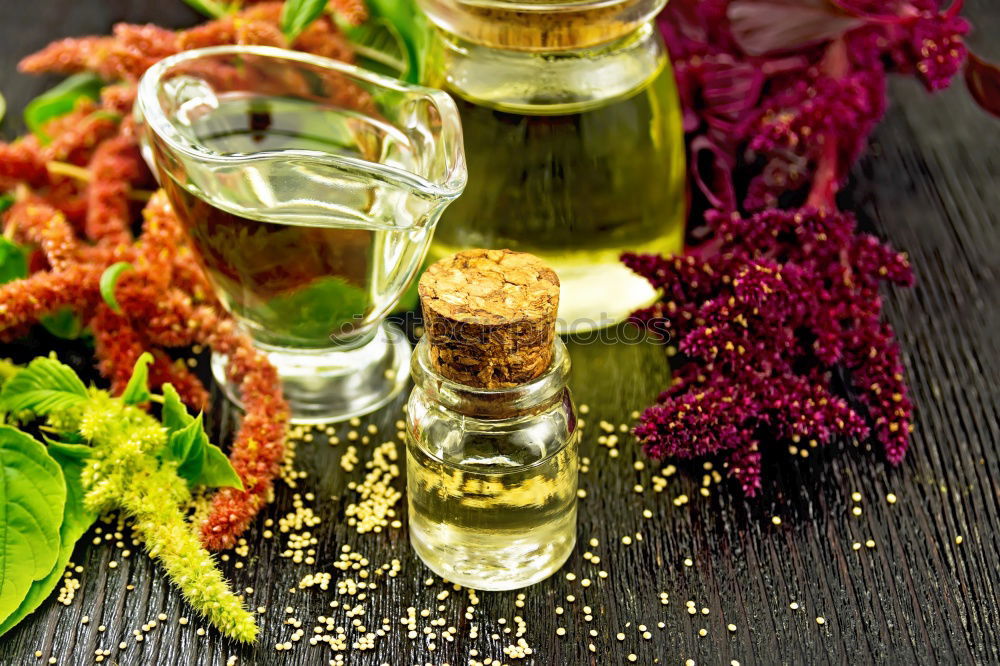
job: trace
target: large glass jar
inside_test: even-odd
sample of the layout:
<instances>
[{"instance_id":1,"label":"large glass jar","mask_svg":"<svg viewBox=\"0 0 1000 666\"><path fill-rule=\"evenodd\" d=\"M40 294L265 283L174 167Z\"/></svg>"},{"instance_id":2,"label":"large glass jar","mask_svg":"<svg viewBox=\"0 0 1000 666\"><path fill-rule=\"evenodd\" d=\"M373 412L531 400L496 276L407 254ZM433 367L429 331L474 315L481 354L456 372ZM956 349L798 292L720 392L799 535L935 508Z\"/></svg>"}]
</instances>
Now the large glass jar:
<instances>
[{"instance_id":1,"label":"large glass jar","mask_svg":"<svg viewBox=\"0 0 1000 666\"><path fill-rule=\"evenodd\" d=\"M536 254L557 271L562 285L559 331L588 330L618 321L656 296L650 285L619 263L622 251L673 253L682 249L685 215L685 161L679 102L667 52L652 20L667 0L420 0L425 11L438 28L424 83L449 91L457 100L464 128L469 177L466 193L445 212L430 249L434 259L468 247L505 248Z\"/></svg>"}]
</instances>

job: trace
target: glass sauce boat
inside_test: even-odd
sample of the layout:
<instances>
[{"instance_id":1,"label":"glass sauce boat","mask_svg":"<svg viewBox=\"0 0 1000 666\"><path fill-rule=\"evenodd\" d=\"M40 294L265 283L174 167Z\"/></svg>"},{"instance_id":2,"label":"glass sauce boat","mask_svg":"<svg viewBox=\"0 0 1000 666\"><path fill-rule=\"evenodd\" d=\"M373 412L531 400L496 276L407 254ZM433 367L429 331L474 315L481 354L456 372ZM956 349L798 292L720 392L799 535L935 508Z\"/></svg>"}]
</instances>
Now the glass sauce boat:
<instances>
[{"instance_id":1,"label":"glass sauce boat","mask_svg":"<svg viewBox=\"0 0 1000 666\"><path fill-rule=\"evenodd\" d=\"M419 270L440 214L465 189L466 173L461 127L456 107L446 93L398 82L333 60L269 47L221 46L184 52L153 65L140 82L136 113L143 126L143 150L189 236L220 301L278 369L294 422L331 422L370 412L387 403L406 384L410 345L400 330L384 321ZM238 390L224 376L225 359L213 355L213 373L230 398L238 402Z\"/></svg>"}]
</instances>

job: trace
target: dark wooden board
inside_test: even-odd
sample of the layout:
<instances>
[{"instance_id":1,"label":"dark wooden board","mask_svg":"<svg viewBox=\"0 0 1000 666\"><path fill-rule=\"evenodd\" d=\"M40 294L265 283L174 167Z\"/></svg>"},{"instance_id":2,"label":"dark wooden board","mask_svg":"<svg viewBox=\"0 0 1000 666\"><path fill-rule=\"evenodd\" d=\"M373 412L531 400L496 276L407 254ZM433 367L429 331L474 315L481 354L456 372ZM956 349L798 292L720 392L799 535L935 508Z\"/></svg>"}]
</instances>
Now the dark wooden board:
<instances>
[{"instance_id":1,"label":"dark wooden board","mask_svg":"<svg viewBox=\"0 0 1000 666\"><path fill-rule=\"evenodd\" d=\"M200 637L195 629L204 627L147 557L137 552L127 559L113 543L91 544L92 534L75 551L81 586L69 607L51 601L0 641L0 663L94 664L96 649L109 650L105 664L221 664L234 655L244 664L324 664L337 654L307 642L316 617L323 614L349 625L344 609L328 607L338 593L315 588L289 593L308 572L325 571L344 576L331 566L343 544L365 553L374 566L398 557L403 569L363 601L369 627L388 617L391 630L369 651L346 651L349 664L468 664L473 648L483 658L503 659L502 647L515 641L502 631L523 616L533 664L623 664L632 652L640 663L756 664L795 663L1000 663L1000 515L998 386L1000 382L1000 287L1000 122L976 109L961 86L932 98L905 80L892 85L893 104L844 200L874 232L910 252L919 277L917 288L887 293L887 310L902 343L918 416L912 451L900 469L891 469L862 447L834 446L803 459L784 456L770 471L764 498L748 503L725 484L700 497L701 470L674 476L664 493L651 492L649 478L658 465L635 471L638 454L625 437L616 460L596 443L599 419L621 424L650 401L667 379L663 353L652 345L573 344L577 403L590 405L583 453L591 458L580 515L580 545L564 570L579 576L572 583L561 574L526 591L522 608L515 593L481 594L472 621L466 619L464 592L439 602L440 581L429 587L422 582L430 574L411 553L404 529L360 536L343 522L344 507L354 498L346 483L362 478L363 468L346 474L337 463L347 443L329 447L321 438L298 446L298 466L309 474L294 491L280 484L275 502L262 517L276 519L292 510L293 492L315 494L317 564L292 564L277 538L264 539L260 522L248 533L249 553L238 570L235 556L222 565L237 588L253 587L250 603L267 607L257 647L237 646L210 630ZM189 25L196 17L179 1L5 0L0 5L0 87L11 107L2 132L9 137L22 130L18 115L25 102L53 82L15 73L17 59L59 36L106 32L115 20L152 21L169 26ZM399 621L408 606L432 611L418 626L440 616L457 629L454 642L438 639L432 653L423 637L411 641ZM965 10L980 29L974 42L995 59L999 57L1000 11L988 0L976 0ZM374 443L394 437L400 404L364 420L379 427ZM287 652L273 647L291 638L286 605L308 633ZM137 643L131 633L162 613L168 617ZM639 530L644 540L625 547L619 539ZM861 516L852 515L852 492L862 493ZM589 549L602 558L598 567L581 557ZM648 624L651 640L640 637L638 624ZM691 502L678 507L671 501L683 493ZM469 639L470 624L479 624L479 638ZM687 600L696 602L697 616L687 613ZM659 592L669 592L669 605L660 604ZM871 538L875 548L852 549ZM337 428L343 441L350 425ZM359 446L363 461L372 451Z\"/></svg>"}]
</instances>

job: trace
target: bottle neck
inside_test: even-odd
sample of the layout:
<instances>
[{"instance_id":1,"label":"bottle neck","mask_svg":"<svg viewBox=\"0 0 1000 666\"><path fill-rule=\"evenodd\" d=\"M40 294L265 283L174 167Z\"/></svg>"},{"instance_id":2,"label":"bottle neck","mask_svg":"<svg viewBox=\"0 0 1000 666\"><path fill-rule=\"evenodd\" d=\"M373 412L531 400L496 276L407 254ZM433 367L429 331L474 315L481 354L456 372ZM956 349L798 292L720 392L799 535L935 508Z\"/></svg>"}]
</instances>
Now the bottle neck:
<instances>
[{"instance_id":1,"label":"bottle neck","mask_svg":"<svg viewBox=\"0 0 1000 666\"><path fill-rule=\"evenodd\" d=\"M473 103L515 113L546 115L580 113L635 94L661 73L667 62L666 48L654 24L649 21L625 36L595 47L539 52L499 48L472 42L438 28L437 71L431 84L448 90Z\"/></svg>"},{"instance_id":2,"label":"bottle neck","mask_svg":"<svg viewBox=\"0 0 1000 666\"><path fill-rule=\"evenodd\" d=\"M471 417L485 419L508 419L520 417L546 409L567 398L566 388L571 364L568 351L559 337L555 338L552 361L547 370L537 378L520 385L497 389L484 389L460 383L443 376L435 369L431 359L429 339L425 336L418 343L411 358L411 373L417 389L423 392L427 398L448 410Z\"/></svg>"}]
</instances>

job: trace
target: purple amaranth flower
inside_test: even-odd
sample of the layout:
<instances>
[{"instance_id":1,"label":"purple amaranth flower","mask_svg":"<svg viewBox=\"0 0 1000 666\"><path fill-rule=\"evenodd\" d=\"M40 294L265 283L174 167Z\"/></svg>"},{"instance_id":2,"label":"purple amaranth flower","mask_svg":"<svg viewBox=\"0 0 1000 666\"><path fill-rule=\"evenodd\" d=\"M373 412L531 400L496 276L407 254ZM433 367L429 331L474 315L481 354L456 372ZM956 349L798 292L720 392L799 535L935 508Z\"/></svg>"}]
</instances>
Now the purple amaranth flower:
<instances>
[{"instance_id":1,"label":"purple amaranth flower","mask_svg":"<svg viewBox=\"0 0 1000 666\"><path fill-rule=\"evenodd\" d=\"M732 174L739 169L742 150L750 149L748 162L761 161L744 203L750 211L776 205L779 195L803 188L822 176L824 189L834 191L863 147L872 128L885 111L885 74L889 71L916 75L931 91L944 87L959 69L967 53L962 41L970 26L958 15L962 2L957 0L942 12L938 0L672 0L658 21L674 62L690 144L692 180L714 208L727 211L738 209ZM819 173L819 156L832 135L840 161L829 173Z\"/></svg>"},{"instance_id":2,"label":"purple amaranth flower","mask_svg":"<svg viewBox=\"0 0 1000 666\"><path fill-rule=\"evenodd\" d=\"M707 258L625 255L624 262L664 291L663 301L636 315L636 321L659 326L673 337L682 356L672 384L642 416L635 433L650 456L687 458L724 455L730 473L750 496L759 489L763 443L812 441L821 446L840 436L863 439L872 434L881 444L889 461L897 464L905 453L911 415L897 350L888 327L881 322L880 284L887 281L908 285L911 277L907 260L871 236L859 233L852 215L806 207L796 211L768 210L750 217L716 214L708 216L715 243ZM838 395L834 378L841 367L848 371L849 394Z\"/></svg>"},{"instance_id":3,"label":"purple amaranth flower","mask_svg":"<svg viewBox=\"0 0 1000 666\"><path fill-rule=\"evenodd\" d=\"M945 86L967 55L961 39L970 26L959 16L960 0L943 9L939 0L673 0L658 20L675 65L688 142L691 179L712 208L706 215L701 244L688 248L686 256L624 255L624 262L663 293L660 301L633 314L632 320L662 337L677 360L672 384L644 414L634 431L650 456L686 458L722 456L729 473L749 496L760 490L763 456L773 443L805 441L817 447L839 437L877 440L889 462L899 464L908 448L912 411L905 384L900 351L890 326L883 321L880 287L885 281L907 286L913 280L905 256L857 230L854 216L836 211L835 194L885 111L888 73L916 75L930 91ZM806 200L799 210L777 210L780 201ZM749 183L741 201L737 183Z\"/></svg>"}]
</instances>

